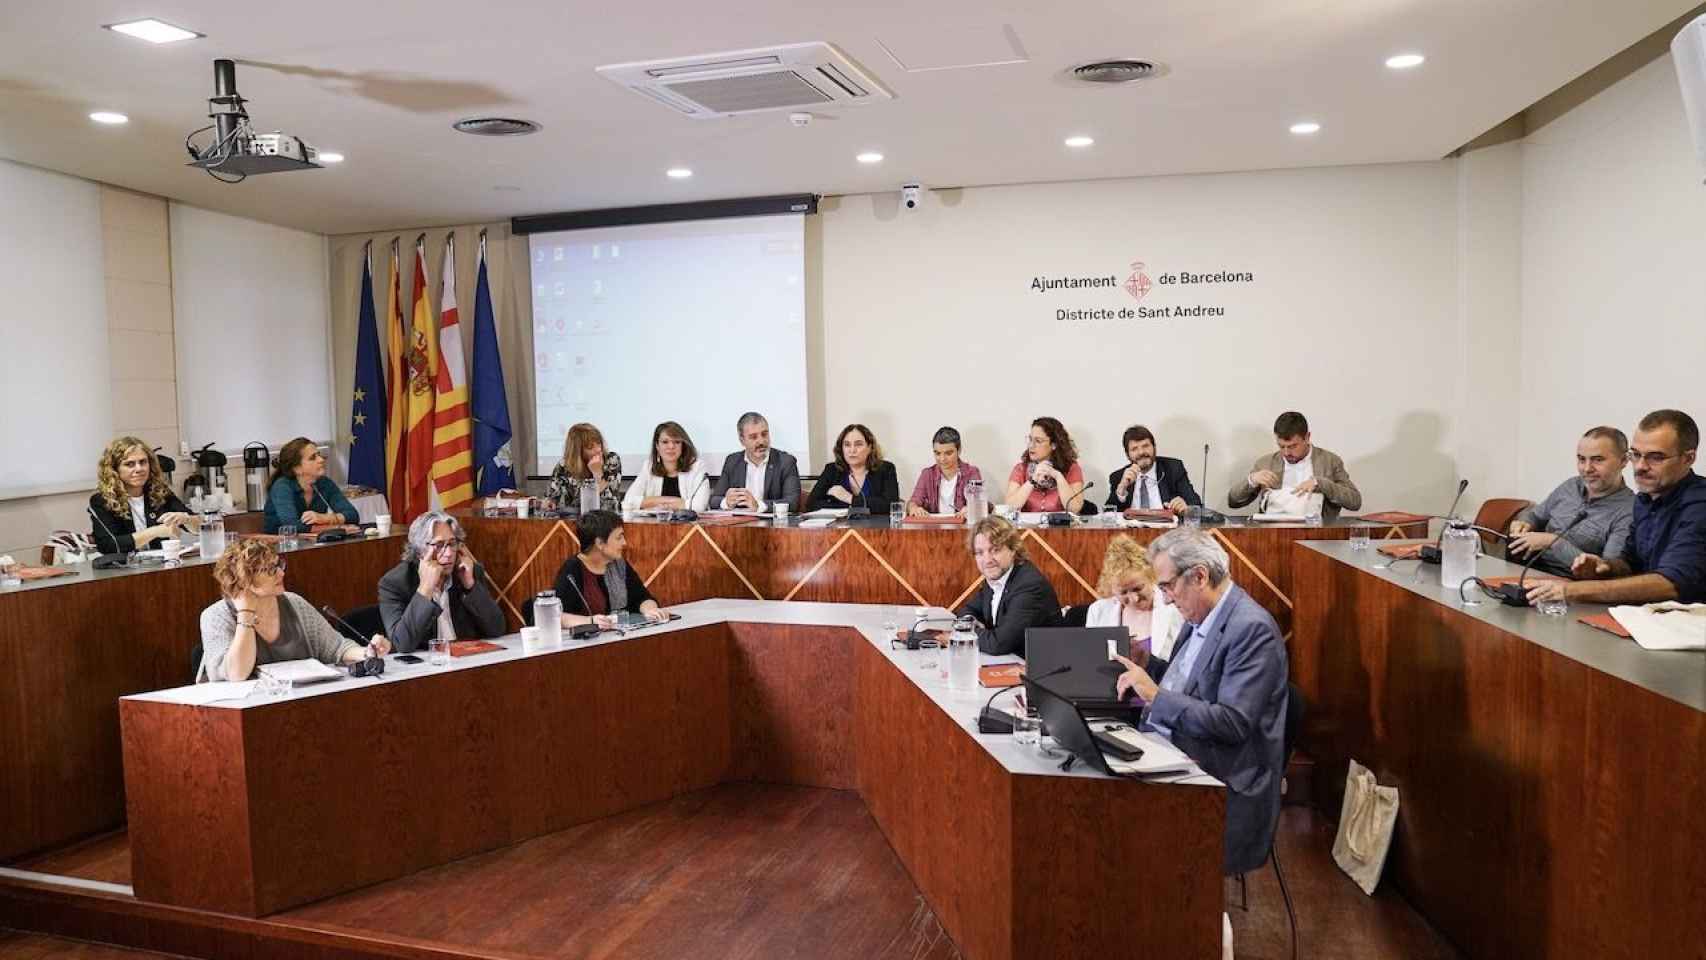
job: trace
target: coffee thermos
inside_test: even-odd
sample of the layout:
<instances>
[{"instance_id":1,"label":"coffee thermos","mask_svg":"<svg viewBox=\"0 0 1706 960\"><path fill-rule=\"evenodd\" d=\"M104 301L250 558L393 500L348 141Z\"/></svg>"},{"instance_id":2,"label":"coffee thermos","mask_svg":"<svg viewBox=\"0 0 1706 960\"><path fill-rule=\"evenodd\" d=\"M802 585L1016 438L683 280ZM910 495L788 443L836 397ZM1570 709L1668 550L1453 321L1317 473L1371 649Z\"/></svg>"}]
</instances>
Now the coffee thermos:
<instances>
[{"instance_id":1,"label":"coffee thermos","mask_svg":"<svg viewBox=\"0 0 1706 960\"><path fill-rule=\"evenodd\" d=\"M194 458L198 468L207 482L210 494L225 495L228 491L228 480L224 470L228 461L226 455L220 451L213 449L214 443L211 442L195 451Z\"/></svg>"},{"instance_id":2,"label":"coffee thermos","mask_svg":"<svg viewBox=\"0 0 1706 960\"><path fill-rule=\"evenodd\" d=\"M265 443L251 442L245 446L242 452L247 509L252 510L262 509L267 493L266 484L270 469L270 453Z\"/></svg>"}]
</instances>

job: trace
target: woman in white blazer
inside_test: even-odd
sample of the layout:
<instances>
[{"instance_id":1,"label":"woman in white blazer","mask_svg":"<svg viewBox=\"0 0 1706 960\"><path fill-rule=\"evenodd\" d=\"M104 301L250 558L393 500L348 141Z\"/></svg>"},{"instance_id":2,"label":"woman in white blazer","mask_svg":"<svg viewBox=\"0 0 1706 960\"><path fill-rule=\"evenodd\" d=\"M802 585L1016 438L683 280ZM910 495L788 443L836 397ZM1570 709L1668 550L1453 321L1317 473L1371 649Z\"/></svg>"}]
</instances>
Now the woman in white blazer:
<instances>
[{"instance_id":1,"label":"woman in white blazer","mask_svg":"<svg viewBox=\"0 0 1706 960\"><path fill-rule=\"evenodd\" d=\"M654 429L651 453L624 496L622 505L625 510L660 509L703 511L709 503L711 482L692 442L683 427L674 421L664 421Z\"/></svg>"},{"instance_id":2,"label":"woman in white blazer","mask_svg":"<svg viewBox=\"0 0 1706 960\"><path fill-rule=\"evenodd\" d=\"M1175 641L1184 621L1176 608L1166 602L1157 589L1154 570L1147 558L1145 549L1129 536L1120 534L1110 541L1106 552L1098 586L1103 598L1092 603L1087 612L1085 626L1090 627L1124 626L1129 630L1134 650L1144 641L1148 641L1150 652L1163 659L1170 658Z\"/></svg>"}]
</instances>

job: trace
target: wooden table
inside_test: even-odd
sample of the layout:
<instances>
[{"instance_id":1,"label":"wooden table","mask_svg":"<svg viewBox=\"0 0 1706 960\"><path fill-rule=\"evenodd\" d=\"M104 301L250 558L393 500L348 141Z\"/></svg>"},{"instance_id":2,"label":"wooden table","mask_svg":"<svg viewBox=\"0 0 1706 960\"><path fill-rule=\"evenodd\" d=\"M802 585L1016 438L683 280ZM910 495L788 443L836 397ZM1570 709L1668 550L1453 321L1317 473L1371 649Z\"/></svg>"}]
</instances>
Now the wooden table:
<instances>
[{"instance_id":1,"label":"wooden table","mask_svg":"<svg viewBox=\"0 0 1706 960\"><path fill-rule=\"evenodd\" d=\"M971 728L984 693L952 691L917 666L926 653L890 650L880 607L722 600L680 607L684 620L624 639L523 655L516 647L439 668L395 664L382 681L347 681L286 699L199 707L171 702L167 692L122 701L134 890L144 900L255 917L733 779L856 790L942 923L968 958L1125 956L1133 942L1165 944L1167 957L1219 956L1224 791L1214 782L1164 785L1058 772L1053 762Z\"/></svg>"},{"instance_id":2,"label":"wooden table","mask_svg":"<svg viewBox=\"0 0 1706 960\"><path fill-rule=\"evenodd\" d=\"M199 640L199 612L220 597L209 561L193 560L181 566L95 571L87 564L76 566L74 576L27 583L24 587L0 592L0 757L0 861L15 859L122 825L125 807L118 716L118 697L187 683L191 676L190 651ZM401 537L307 547L289 555L287 586L318 604L329 603L341 610L376 601L376 580L399 559Z\"/></svg>"},{"instance_id":3,"label":"wooden table","mask_svg":"<svg viewBox=\"0 0 1706 960\"><path fill-rule=\"evenodd\" d=\"M1290 657L1295 678L1312 704L1302 743L1317 758L1317 790L1330 810L1338 810L1349 757L1401 791L1400 810L1386 877L1446 936L1475 958L1571 957L1636 958L1699 956L1706 938L1706 855L1706 668L1699 653L1653 652L1573 620L1604 607L1573 605L1567 620L1487 601L1467 608L1438 583L1439 567L1403 563L1391 572L1371 568L1378 556L1329 542L1294 546L1295 630ZM1481 575L1514 575L1517 566L1483 557Z\"/></svg>"}]
</instances>

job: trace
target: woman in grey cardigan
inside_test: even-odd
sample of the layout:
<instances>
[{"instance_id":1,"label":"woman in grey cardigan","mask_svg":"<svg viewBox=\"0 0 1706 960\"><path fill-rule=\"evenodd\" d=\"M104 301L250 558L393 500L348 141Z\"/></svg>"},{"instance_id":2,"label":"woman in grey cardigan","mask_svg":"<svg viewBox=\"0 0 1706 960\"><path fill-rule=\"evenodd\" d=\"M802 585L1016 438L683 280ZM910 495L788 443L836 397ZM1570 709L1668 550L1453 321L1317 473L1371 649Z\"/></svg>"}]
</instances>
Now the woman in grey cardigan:
<instances>
[{"instance_id":1,"label":"woman in grey cardigan","mask_svg":"<svg viewBox=\"0 0 1706 960\"><path fill-rule=\"evenodd\" d=\"M197 677L198 682L251 679L261 664L312 658L333 665L355 663L365 658L370 650L381 657L390 652L390 643L382 636L373 637L367 649L335 632L326 620L308 601L284 589L285 563L271 543L255 539L240 539L228 546L214 566L214 575L224 597L201 612L200 623L204 653Z\"/></svg>"}]
</instances>

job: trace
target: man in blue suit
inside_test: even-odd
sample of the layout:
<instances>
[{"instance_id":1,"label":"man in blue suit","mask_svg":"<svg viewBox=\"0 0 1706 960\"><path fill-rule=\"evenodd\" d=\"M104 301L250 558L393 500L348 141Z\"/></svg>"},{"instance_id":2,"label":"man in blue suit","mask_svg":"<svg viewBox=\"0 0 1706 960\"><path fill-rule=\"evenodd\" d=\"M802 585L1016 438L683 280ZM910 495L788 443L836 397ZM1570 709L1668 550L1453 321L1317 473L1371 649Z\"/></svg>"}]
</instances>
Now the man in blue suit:
<instances>
[{"instance_id":1,"label":"man in blue suit","mask_svg":"<svg viewBox=\"0 0 1706 960\"><path fill-rule=\"evenodd\" d=\"M1288 668L1283 637L1271 615L1229 579L1228 555L1211 536L1193 528L1178 528L1155 540L1148 550L1159 588L1187 621L1175 644L1171 662L1152 657L1146 668L1120 657L1128 669L1117 681L1121 697L1129 690L1145 703L1144 728L1160 733L1228 787L1223 869L1228 876L1261 867L1271 845L1279 811Z\"/></svg>"}]
</instances>

